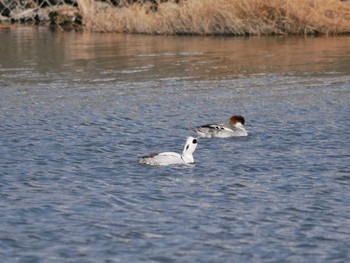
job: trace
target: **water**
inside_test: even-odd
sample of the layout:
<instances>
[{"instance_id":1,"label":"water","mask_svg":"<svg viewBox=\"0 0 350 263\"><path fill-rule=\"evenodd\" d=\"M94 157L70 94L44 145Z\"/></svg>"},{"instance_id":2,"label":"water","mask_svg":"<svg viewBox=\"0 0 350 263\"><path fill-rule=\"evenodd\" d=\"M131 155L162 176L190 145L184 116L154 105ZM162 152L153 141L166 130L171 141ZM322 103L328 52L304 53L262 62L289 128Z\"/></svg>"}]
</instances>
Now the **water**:
<instances>
[{"instance_id":1,"label":"water","mask_svg":"<svg viewBox=\"0 0 350 263\"><path fill-rule=\"evenodd\" d=\"M44 28L0 29L0 108L0 221L0 254L3 262L323 262L348 262L350 258L348 246L350 242L350 141L350 37L314 38L232 38L91 34L52 32ZM137 164L139 156L159 151L181 151L187 136L193 135L192 127L214 121L226 122L232 114L242 114L246 119L249 137L209 140L200 140L195 155L196 165L188 167L150 167Z\"/></svg>"}]
</instances>

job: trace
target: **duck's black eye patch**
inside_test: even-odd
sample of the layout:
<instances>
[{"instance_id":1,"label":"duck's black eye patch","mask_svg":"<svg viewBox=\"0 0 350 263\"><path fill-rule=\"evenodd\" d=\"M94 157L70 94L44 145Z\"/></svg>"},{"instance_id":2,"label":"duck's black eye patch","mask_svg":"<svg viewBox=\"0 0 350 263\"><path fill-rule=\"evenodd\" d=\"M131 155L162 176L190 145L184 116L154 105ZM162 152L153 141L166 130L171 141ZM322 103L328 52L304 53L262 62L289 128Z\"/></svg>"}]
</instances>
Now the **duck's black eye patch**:
<instances>
[{"instance_id":1,"label":"duck's black eye patch","mask_svg":"<svg viewBox=\"0 0 350 263\"><path fill-rule=\"evenodd\" d=\"M197 139L193 139L193 142L191 143L196 144L197 143Z\"/></svg>"}]
</instances>

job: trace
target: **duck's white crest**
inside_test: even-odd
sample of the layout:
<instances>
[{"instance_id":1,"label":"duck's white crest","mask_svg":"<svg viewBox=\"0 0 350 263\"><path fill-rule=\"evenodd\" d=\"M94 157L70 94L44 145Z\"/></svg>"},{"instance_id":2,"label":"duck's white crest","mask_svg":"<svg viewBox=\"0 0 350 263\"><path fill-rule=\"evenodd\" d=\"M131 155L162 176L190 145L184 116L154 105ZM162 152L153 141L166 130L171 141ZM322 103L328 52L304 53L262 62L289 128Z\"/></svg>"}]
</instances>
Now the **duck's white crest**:
<instances>
[{"instance_id":1,"label":"duck's white crest","mask_svg":"<svg viewBox=\"0 0 350 263\"><path fill-rule=\"evenodd\" d=\"M197 146L197 142L198 142L197 138L192 137L188 137L182 153L181 156L179 153L171 152L165 152L153 154L146 156L142 157L139 161L139 163L143 164L154 165L163 166L175 164L187 164L194 163L193 153L195 150Z\"/></svg>"},{"instance_id":2,"label":"duck's white crest","mask_svg":"<svg viewBox=\"0 0 350 263\"><path fill-rule=\"evenodd\" d=\"M235 137L240 136L247 136L248 134L244 127L245 121L245 119L241 116L240 116L235 115L230 118L230 120L228 124L209 124L203 125L199 127L196 127L195 130L198 134L199 137L208 138L216 137L219 138Z\"/></svg>"}]
</instances>

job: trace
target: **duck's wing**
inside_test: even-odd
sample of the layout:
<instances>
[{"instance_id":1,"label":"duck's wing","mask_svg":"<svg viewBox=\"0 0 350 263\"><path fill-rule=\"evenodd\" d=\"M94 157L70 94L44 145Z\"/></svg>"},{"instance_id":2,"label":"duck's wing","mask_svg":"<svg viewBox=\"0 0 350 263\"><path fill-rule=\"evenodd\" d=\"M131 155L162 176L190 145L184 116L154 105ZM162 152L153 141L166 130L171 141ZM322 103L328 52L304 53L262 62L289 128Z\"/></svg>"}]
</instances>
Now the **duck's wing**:
<instances>
[{"instance_id":1,"label":"duck's wing","mask_svg":"<svg viewBox=\"0 0 350 263\"><path fill-rule=\"evenodd\" d=\"M160 166L164 165L179 164L184 163L184 160L183 160L181 155L177 153L173 152L162 152L164 153L152 154L141 158L140 163L152 165L160 165Z\"/></svg>"},{"instance_id":2,"label":"duck's wing","mask_svg":"<svg viewBox=\"0 0 350 263\"><path fill-rule=\"evenodd\" d=\"M214 137L222 137L222 136L226 137L228 136L227 134L233 131L232 130L230 127L222 124L207 124L195 128L195 130L198 134L201 137L205 137L209 138Z\"/></svg>"},{"instance_id":3,"label":"duck's wing","mask_svg":"<svg viewBox=\"0 0 350 263\"><path fill-rule=\"evenodd\" d=\"M180 164L184 163L184 161L181 155L177 153L173 152L164 152L159 154L155 157L157 161L166 165L171 164Z\"/></svg>"},{"instance_id":4,"label":"duck's wing","mask_svg":"<svg viewBox=\"0 0 350 263\"><path fill-rule=\"evenodd\" d=\"M205 124L207 125L203 125L196 128L197 129L201 129L205 130L203 129L212 130L226 130L228 131L233 130L225 125L221 124Z\"/></svg>"}]
</instances>

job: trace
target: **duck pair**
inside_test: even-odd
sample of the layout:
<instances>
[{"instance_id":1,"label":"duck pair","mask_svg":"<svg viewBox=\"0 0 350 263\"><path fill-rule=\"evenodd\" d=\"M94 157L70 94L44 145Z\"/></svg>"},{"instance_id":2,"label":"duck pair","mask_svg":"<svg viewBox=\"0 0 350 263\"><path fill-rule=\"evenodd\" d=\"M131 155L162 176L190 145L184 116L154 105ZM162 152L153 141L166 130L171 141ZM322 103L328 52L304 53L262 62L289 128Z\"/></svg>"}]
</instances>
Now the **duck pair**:
<instances>
[{"instance_id":1,"label":"duck pair","mask_svg":"<svg viewBox=\"0 0 350 263\"><path fill-rule=\"evenodd\" d=\"M145 156L140 159L139 163L143 164L163 166L167 165L180 164L190 164L194 162L193 154L196 148L198 143L198 139L194 137L188 137L185 144L182 154L177 153L173 152L165 152L153 154ZM248 136L247 132L244 127L245 121L242 116L231 116L229 124L209 124L203 125L194 129L197 133L198 137L207 138L211 138L215 137L220 138L224 138L242 136Z\"/></svg>"}]
</instances>

